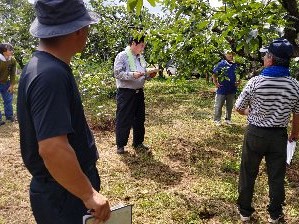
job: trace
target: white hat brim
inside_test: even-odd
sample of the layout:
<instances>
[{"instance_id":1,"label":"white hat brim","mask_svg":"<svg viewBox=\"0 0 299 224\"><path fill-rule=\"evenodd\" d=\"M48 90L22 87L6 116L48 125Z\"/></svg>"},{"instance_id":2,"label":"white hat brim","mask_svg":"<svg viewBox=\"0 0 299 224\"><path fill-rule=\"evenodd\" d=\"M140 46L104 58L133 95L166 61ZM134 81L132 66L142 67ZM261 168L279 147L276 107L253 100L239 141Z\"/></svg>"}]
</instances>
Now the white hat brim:
<instances>
[{"instance_id":1,"label":"white hat brim","mask_svg":"<svg viewBox=\"0 0 299 224\"><path fill-rule=\"evenodd\" d=\"M268 52L268 50L269 52L268 47L262 47L264 48L260 48L259 52L264 53Z\"/></svg>"}]
</instances>

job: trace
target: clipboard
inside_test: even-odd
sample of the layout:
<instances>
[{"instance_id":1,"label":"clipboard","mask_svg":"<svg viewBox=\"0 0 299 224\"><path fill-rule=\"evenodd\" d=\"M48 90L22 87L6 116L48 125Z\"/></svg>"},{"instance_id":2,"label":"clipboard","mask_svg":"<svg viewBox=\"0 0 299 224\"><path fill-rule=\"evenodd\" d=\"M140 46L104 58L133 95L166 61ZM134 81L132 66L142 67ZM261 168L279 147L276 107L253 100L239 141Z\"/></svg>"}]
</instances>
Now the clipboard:
<instances>
[{"instance_id":1,"label":"clipboard","mask_svg":"<svg viewBox=\"0 0 299 224\"><path fill-rule=\"evenodd\" d=\"M108 221L104 223L100 223L103 224L132 224L132 205L125 205L121 204L111 208L111 215ZM83 224L93 224L94 220L94 217L91 215L84 215L83 218Z\"/></svg>"}]
</instances>

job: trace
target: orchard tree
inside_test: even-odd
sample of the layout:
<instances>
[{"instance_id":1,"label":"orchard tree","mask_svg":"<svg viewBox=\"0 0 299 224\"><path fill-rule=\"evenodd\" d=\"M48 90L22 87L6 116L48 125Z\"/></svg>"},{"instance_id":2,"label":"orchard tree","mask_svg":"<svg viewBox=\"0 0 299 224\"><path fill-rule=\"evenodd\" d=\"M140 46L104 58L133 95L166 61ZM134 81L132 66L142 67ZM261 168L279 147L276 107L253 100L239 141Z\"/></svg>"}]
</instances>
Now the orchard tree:
<instances>
[{"instance_id":1,"label":"orchard tree","mask_svg":"<svg viewBox=\"0 0 299 224\"><path fill-rule=\"evenodd\" d=\"M83 56L95 61L101 62L105 61L114 60L115 56L127 46L129 36L134 35L145 33L153 28L158 20L158 17L149 13L147 9L143 8L139 15L132 11L130 13L124 5L110 5L104 4L104 1L100 0L91 0L90 3L92 7L92 10L98 13L100 21L96 24L92 26L91 31L89 37L89 42L86 50Z\"/></svg>"},{"instance_id":2,"label":"orchard tree","mask_svg":"<svg viewBox=\"0 0 299 224\"><path fill-rule=\"evenodd\" d=\"M33 49L36 48L37 40L29 35L29 29L30 25L34 18L34 13L32 5L28 1L18 0L10 1L12 0L0 0L0 24L1 22L0 31L1 35L0 38L0 42L7 42L11 43L14 47L14 55L17 61L21 68L22 68L27 61Z\"/></svg>"},{"instance_id":3,"label":"orchard tree","mask_svg":"<svg viewBox=\"0 0 299 224\"><path fill-rule=\"evenodd\" d=\"M262 60L259 51L260 47L265 46L275 38L282 37L286 38L294 45L295 49L294 57L299 56L298 45L299 17L297 0L264 0L260 1L250 0L224 0L222 7L216 9L211 7L207 0L185 0L181 1L169 0L165 0L161 2L167 10L171 12L169 18L168 26L154 31L152 38L154 49L152 57L162 61L164 55L166 60L170 56L175 58L181 71L189 73L196 68L205 73L211 70L211 65L218 61L225 50L234 50L237 54L237 60L250 69L258 65L257 63ZM162 43L159 40L167 41ZM158 52L161 48L163 52Z\"/></svg>"},{"instance_id":4,"label":"orchard tree","mask_svg":"<svg viewBox=\"0 0 299 224\"><path fill-rule=\"evenodd\" d=\"M266 41L276 36L282 36L292 42L296 49L295 56L299 55L298 48L299 19L298 0L263 0L259 1L253 0L241 0L237 1L231 0L223 0L222 2L224 6L216 10L209 7L213 13L211 18L209 13L208 21L206 21L206 25L211 24L208 22L216 22L220 29L216 29L219 33L221 30L221 34L228 38L227 40L233 48L238 48L239 51L243 46L245 51L250 47L245 45L253 44L253 49L261 43L251 42L250 41L259 37L260 37ZM193 12L189 12L198 10L202 11L202 14L206 14L209 0L201 0L197 1L189 0L178 1L174 0L164 0L160 2L170 11L179 14L183 13L187 15ZM128 10L140 12L142 8L143 0L128 0L127 3ZM233 39L229 36L234 32L238 33L237 39ZM158 1L156 0L147 0L154 7ZM282 35L281 28L283 28L283 33ZM224 30L220 28L226 28Z\"/></svg>"}]
</instances>

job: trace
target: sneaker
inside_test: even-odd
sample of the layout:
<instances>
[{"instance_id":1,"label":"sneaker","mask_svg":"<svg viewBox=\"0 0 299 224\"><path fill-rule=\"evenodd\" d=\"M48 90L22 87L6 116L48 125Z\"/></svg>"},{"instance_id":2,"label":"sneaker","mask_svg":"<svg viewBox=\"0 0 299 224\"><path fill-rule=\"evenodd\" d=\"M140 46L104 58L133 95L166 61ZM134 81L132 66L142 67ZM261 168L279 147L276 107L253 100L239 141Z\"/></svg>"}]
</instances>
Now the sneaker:
<instances>
[{"instance_id":1,"label":"sneaker","mask_svg":"<svg viewBox=\"0 0 299 224\"><path fill-rule=\"evenodd\" d=\"M240 214L240 219L243 223L244 222L250 221L250 216L244 216Z\"/></svg>"},{"instance_id":2,"label":"sneaker","mask_svg":"<svg viewBox=\"0 0 299 224\"><path fill-rule=\"evenodd\" d=\"M5 124L5 122L4 121L0 121L0 126Z\"/></svg>"},{"instance_id":3,"label":"sneaker","mask_svg":"<svg viewBox=\"0 0 299 224\"><path fill-rule=\"evenodd\" d=\"M271 217L268 218L268 222L271 223L276 224L283 220L284 216L283 214L281 215L276 219L272 219Z\"/></svg>"},{"instance_id":4,"label":"sneaker","mask_svg":"<svg viewBox=\"0 0 299 224\"><path fill-rule=\"evenodd\" d=\"M119 154L124 154L125 152L124 147L117 147L117 149L116 153Z\"/></svg>"},{"instance_id":5,"label":"sneaker","mask_svg":"<svg viewBox=\"0 0 299 224\"><path fill-rule=\"evenodd\" d=\"M227 125L231 125L232 124L231 120L225 120L225 122Z\"/></svg>"},{"instance_id":6,"label":"sneaker","mask_svg":"<svg viewBox=\"0 0 299 224\"><path fill-rule=\"evenodd\" d=\"M13 122L15 121L15 118L14 117L10 117L5 119L8 121Z\"/></svg>"}]
</instances>

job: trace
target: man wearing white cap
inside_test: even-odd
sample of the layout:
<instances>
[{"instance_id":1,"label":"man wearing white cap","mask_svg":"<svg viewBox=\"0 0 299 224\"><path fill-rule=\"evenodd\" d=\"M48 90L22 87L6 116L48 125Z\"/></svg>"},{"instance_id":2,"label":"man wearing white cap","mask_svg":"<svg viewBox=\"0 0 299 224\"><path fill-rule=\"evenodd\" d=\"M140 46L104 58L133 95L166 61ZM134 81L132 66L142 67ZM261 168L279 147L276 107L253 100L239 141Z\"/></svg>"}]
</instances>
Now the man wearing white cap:
<instances>
[{"instance_id":1,"label":"man wearing white cap","mask_svg":"<svg viewBox=\"0 0 299 224\"><path fill-rule=\"evenodd\" d=\"M96 166L96 162L99 157L93 136L87 124L79 92L69 64L73 56L84 49L88 33L88 26L98 21L94 14L87 11L82 0L39 0L34 3L37 17L31 25L30 32L34 37L40 38L38 49L23 70L20 80L18 93L17 112L20 130L20 136L21 152L23 160L32 177L30 185L30 198L32 210L37 223L42 224L81 224L85 214L90 210L97 223L101 223L107 221L110 215L110 209L108 201L104 196L98 193L100 189L100 179Z\"/></svg>"},{"instance_id":2,"label":"man wearing white cap","mask_svg":"<svg viewBox=\"0 0 299 224\"><path fill-rule=\"evenodd\" d=\"M226 124L232 124L231 119L232 112L234 104L235 97L237 89L241 82L239 79L237 82L236 70L239 65L234 62L234 53L231 51L226 51L224 55L224 59L219 62L213 69L213 74L212 78L216 88L217 88L215 97L214 114L214 121L216 125L221 125L222 108L225 103L226 107L225 120Z\"/></svg>"},{"instance_id":3,"label":"man wearing white cap","mask_svg":"<svg viewBox=\"0 0 299 224\"><path fill-rule=\"evenodd\" d=\"M259 76L250 79L235 103L236 110L241 114L246 115L249 124L246 131L243 145L240 172L239 181L239 196L237 202L242 221L248 221L255 210L252 206L252 201L255 181L258 173L261 160L265 157L267 169L269 189L269 204L267 208L270 215L268 221L271 223L278 223L284 217L283 208L285 197L284 181L286 170L286 155L287 141L294 141L299 139L299 83L294 78L290 77L289 66L290 60L293 54L293 46L285 39L280 38L273 41L268 47L260 50L266 53L264 57L264 68ZM293 113L292 128L288 138L287 129L291 114Z\"/></svg>"}]
</instances>

